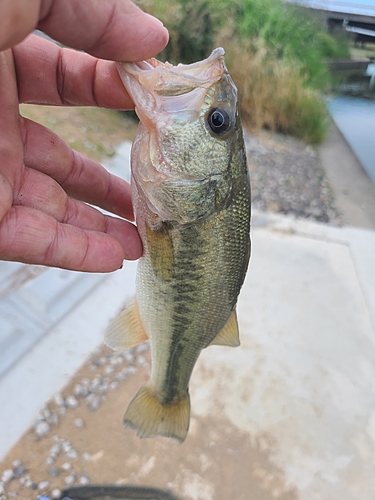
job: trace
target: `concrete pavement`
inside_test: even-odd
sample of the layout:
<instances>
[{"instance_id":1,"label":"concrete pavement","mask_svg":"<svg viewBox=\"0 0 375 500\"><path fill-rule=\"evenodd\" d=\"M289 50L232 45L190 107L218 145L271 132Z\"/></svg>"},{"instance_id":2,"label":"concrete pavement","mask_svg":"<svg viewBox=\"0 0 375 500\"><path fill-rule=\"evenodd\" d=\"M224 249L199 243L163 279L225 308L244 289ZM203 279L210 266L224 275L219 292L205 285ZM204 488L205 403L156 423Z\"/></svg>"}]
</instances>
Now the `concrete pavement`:
<instances>
[{"instance_id":1,"label":"concrete pavement","mask_svg":"<svg viewBox=\"0 0 375 500\"><path fill-rule=\"evenodd\" d=\"M139 440L131 430L123 431L119 416L113 424L113 409L108 408L106 417L100 416L100 421L118 429L132 451L132 481L169 489L184 500L270 499L327 500L374 500L375 485L375 231L349 227L339 228L271 214L254 213L252 230L253 250L250 268L237 306L242 344L237 349L212 346L203 351L191 379L192 420L188 438L179 448L168 440ZM108 318L97 304L119 301L118 294L128 295L134 278L124 270L114 274L65 321L23 359L28 365L19 365L16 379L0 379L0 402L7 396L8 405L2 403L1 436L6 422L8 439L2 445L2 456L33 421L39 406L63 386L79 365L98 343ZM102 474L113 469L115 460L121 462L128 456L119 449L112 460L101 465ZM198 450L200 454L192 473L191 462ZM125 409L126 400L118 403L120 413ZM15 415L22 415L22 425L18 424ZM82 340L84 335L93 337L92 342ZM101 431L109 439L104 427L101 423ZM143 473L137 480L138 467Z\"/></svg>"},{"instance_id":2,"label":"concrete pavement","mask_svg":"<svg viewBox=\"0 0 375 500\"><path fill-rule=\"evenodd\" d=\"M319 148L320 158L328 180L334 192L335 203L337 208L342 215L345 224L357 227L365 227L371 229L375 229L375 183L372 182L339 130L331 119L330 127L327 139Z\"/></svg>"},{"instance_id":3,"label":"concrete pavement","mask_svg":"<svg viewBox=\"0 0 375 500\"><path fill-rule=\"evenodd\" d=\"M194 413L202 417L211 416L215 428L215 415L241 431L243 442L250 442L249 456L258 455L244 465L250 475L263 481L263 493L253 496L249 493L234 498L321 500L337 500L374 499L375 486L375 232L352 228L337 228L266 214L255 214L253 221L253 252L250 269L238 305L238 313L241 335L241 347L237 349L210 347L202 353L191 386Z\"/></svg>"}]
</instances>

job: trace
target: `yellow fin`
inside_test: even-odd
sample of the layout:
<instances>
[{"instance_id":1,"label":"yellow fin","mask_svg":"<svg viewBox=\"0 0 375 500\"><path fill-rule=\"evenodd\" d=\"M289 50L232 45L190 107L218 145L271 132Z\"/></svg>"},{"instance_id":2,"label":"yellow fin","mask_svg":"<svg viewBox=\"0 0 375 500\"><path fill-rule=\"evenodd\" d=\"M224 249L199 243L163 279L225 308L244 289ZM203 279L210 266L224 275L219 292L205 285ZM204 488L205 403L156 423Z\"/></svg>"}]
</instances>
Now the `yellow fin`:
<instances>
[{"instance_id":1,"label":"yellow fin","mask_svg":"<svg viewBox=\"0 0 375 500\"><path fill-rule=\"evenodd\" d=\"M174 266L174 254L172 242L168 229L165 223L162 223L162 225L156 229L152 229L146 225L146 234L152 266L157 276L158 276L165 281L172 278Z\"/></svg>"},{"instance_id":2,"label":"yellow fin","mask_svg":"<svg viewBox=\"0 0 375 500\"><path fill-rule=\"evenodd\" d=\"M172 404L162 404L155 395L155 392L150 383L142 386L127 408L123 422L125 427L131 428L137 431L137 435L142 438L153 437L157 435L174 438L181 442L185 440L189 428L190 410L190 398L187 391L186 396Z\"/></svg>"},{"instance_id":3,"label":"yellow fin","mask_svg":"<svg viewBox=\"0 0 375 500\"><path fill-rule=\"evenodd\" d=\"M231 314L230 318L224 327L214 339L210 345L220 345L225 346L236 347L240 345L238 324L237 320L236 309L234 309Z\"/></svg>"},{"instance_id":4,"label":"yellow fin","mask_svg":"<svg viewBox=\"0 0 375 500\"><path fill-rule=\"evenodd\" d=\"M105 333L105 342L108 346L117 351L122 351L128 349L148 340L148 337L142 325L136 300L134 299L126 305L125 309L120 312L110 323Z\"/></svg>"}]
</instances>

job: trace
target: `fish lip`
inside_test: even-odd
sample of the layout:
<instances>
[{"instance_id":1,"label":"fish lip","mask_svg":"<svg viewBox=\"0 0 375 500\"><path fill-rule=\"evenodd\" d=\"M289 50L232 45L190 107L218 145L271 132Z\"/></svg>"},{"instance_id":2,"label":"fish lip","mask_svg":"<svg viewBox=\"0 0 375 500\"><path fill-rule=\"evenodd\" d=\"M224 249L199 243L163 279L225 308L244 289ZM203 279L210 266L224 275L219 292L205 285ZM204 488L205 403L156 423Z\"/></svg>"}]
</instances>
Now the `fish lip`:
<instances>
[{"instance_id":1,"label":"fish lip","mask_svg":"<svg viewBox=\"0 0 375 500\"><path fill-rule=\"evenodd\" d=\"M226 69L224 61L224 56L225 52L222 47L218 47L204 60L189 64L179 64L175 66L167 62L163 63L153 58L144 61L136 62L123 62L117 63L117 67L126 87L129 87L129 79L136 79L140 83L147 88L150 93L154 93L160 96L176 96L185 94L193 90L198 87L210 85L220 80Z\"/></svg>"},{"instance_id":2,"label":"fish lip","mask_svg":"<svg viewBox=\"0 0 375 500\"><path fill-rule=\"evenodd\" d=\"M202 71L206 67L211 67L215 62L223 58L225 54L225 50L220 46L212 51L209 57L200 61L189 64L184 64L180 63L176 65L166 62L164 63L154 58L151 58L147 60L134 62L120 62L116 64L123 66L130 74L136 75L148 71L152 71L156 68L163 68L169 71L174 72L189 74Z\"/></svg>"}]
</instances>

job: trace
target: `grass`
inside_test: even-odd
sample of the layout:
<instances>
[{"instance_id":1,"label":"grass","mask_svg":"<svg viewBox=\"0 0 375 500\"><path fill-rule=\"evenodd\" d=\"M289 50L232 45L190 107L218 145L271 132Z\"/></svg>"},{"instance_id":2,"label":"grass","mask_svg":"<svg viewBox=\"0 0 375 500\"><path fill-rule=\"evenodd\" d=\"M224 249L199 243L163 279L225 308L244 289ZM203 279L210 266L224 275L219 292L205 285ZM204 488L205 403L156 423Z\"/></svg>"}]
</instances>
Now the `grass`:
<instances>
[{"instance_id":1,"label":"grass","mask_svg":"<svg viewBox=\"0 0 375 500\"><path fill-rule=\"evenodd\" d=\"M126 140L132 140L137 126L136 122L122 113L112 110L90 107L62 107L31 105L20 105L20 113L25 117L42 124L57 134L75 150L95 160L99 161L104 157L113 155L117 145Z\"/></svg>"},{"instance_id":2,"label":"grass","mask_svg":"<svg viewBox=\"0 0 375 500\"><path fill-rule=\"evenodd\" d=\"M327 122L327 111L319 92L314 89L305 86L305 80L301 74L298 66L289 61L279 61L268 56L267 50L259 46L257 51L249 52L228 52L232 77L237 85L241 99L242 116L245 124L254 129L264 128L292 135L313 144L320 143L325 137Z\"/></svg>"}]
</instances>

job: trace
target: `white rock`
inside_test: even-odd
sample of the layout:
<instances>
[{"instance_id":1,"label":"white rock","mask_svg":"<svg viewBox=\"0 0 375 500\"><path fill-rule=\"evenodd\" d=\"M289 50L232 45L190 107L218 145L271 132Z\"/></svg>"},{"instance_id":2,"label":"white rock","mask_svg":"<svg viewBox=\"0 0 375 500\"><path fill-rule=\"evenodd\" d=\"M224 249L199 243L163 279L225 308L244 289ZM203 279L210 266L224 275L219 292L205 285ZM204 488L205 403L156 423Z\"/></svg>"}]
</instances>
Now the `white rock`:
<instances>
[{"instance_id":1,"label":"white rock","mask_svg":"<svg viewBox=\"0 0 375 500\"><path fill-rule=\"evenodd\" d=\"M117 356L112 356L109 361L110 365L117 366L123 363L124 361L124 360L123 356L119 355L115 355Z\"/></svg>"},{"instance_id":2,"label":"white rock","mask_svg":"<svg viewBox=\"0 0 375 500\"><path fill-rule=\"evenodd\" d=\"M119 382L116 380L112 381L109 385L109 389L111 390L114 390L118 388Z\"/></svg>"},{"instance_id":3,"label":"white rock","mask_svg":"<svg viewBox=\"0 0 375 500\"><path fill-rule=\"evenodd\" d=\"M53 400L57 406L64 406L65 402L64 403L64 399L61 393L57 393L54 397Z\"/></svg>"},{"instance_id":4,"label":"white rock","mask_svg":"<svg viewBox=\"0 0 375 500\"><path fill-rule=\"evenodd\" d=\"M80 429L82 429L84 426L84 422L82 418L76 418L74 421L75 428L76 427Z\"/></svg>"},{"instance_id":5,"label":"white rock","mask_svg":"<svg viewBox=\"0 0 375 500\"><path fill-rule=\"evenodd\" d=\"M133 363L135 358L134 359L134 355L130 352L126 352L124 353L123 354L124 360L128 363Z\"/></svg>"},{"instance_id":6,"label":"white rock","mask_svg":"<svg viewBox=\"0 0 375 500\"><path fill-rule=\"evenodd\" d=\"M76 397L72 395L69 395L66 399L65 401L66 407L71 408L76 408L79 404L79 403Z\"/></svg>"},{"instance_id":7,"label":"white rock","mask_svg":"<svg viewBox=\"0 0 375 500\"><path fill-rule=\"evenodd\" d=\"M143 344L139 344L136 349L137 354L141 354L147 351L148 351L148 344L146 343L141 343Z\"/></svg>"},{"instance_id":8,"label":"white rock","mask_svg":"<svg viewBox=\"0 0 375 500\"><path fill-rule=\"evenodd\" d=\"M106 375L110 375L114 373L114 367L112 365L108 365L104 367L103 373Z\"/></svg>"},{"instance_id":9,"label":"white rock","mask_svg":"<svg viewBox=\"0 0 375 500\"><path fill-rule=\"evenodd\" d=\"M39 421L34 427L34 431L38 437L42 437L48 434L50 430L50 426L47 422L43 421Z\"/></svg>"},{"instance_id":10,"label":"white rock","mask_svg":"<svg viewBox=\"0 0 375 500\"><path fill-rule=\"evenodd\" d=\"M146 360L144 356L138 355L140 356L137 356L136 360L137 364L142 366L143 365L146 363Z\"/></svg>"},{"instance_id":11,"label":"white rock","mask_svg":"<svg viewBox=\"0 0 375 500\"><path fill-rule=\"evenodd\" d=\"M64 453L67 453L72 447L72 446L69 441L63 441L62 445L62 449Z\"/></svg>"},{"instance_id":12,"label":"white rock","mask_svg":"<svg viewBox=\"0 0 375 500\"><path fill-rule=\"evenodd\" d=\"M50 485L51 484L47 481L42 481L38 483L38 489L42 491L42 490L46 490Z\"/></svg>"},{"instance_id":13,"label":"white rock","mask_svg":"<svg viewBox=\"0 0 375 500\"><path fill-rule=\"evenodd\" d=\"M12 478L13 480L14 474L12 469L6 469L2 474L1 480L4 484L8 483Z\"/></svg>"},{"instance_id":14,"label":"white rock","mask_svg":"<svg viewBox=\"0 0 375 500\"><path fill-rule=\"evenodd\" d=\"M89 474L83 473L79 479L79 484L81 485L85 485L89 484L90 480L89 476L87 475Z\"/></svg>"},{"instance_id":15,"label":"white rock","mask_svg":"<svg viewBox=\"0 0 375 500\"><path fill-rule=\"evenodd\" d=\"M64 483L68 486L73 484L74 483L76 479L76 475L75 473L71 473L64 479Z\"/></svg>"},{"instance_id":16,"label":"white rock","mask_svg":"<svg viewBox=\"0 0 375 500\"><path fill-rule=\"evenodd\" d=\"M76 397L85 397L88 395L89 391L87 384L86 386L82 384L76 384L73 389L73 392Z\"/></svg>"},{"instance_id":17,"label":"white rock","mask_svg":"<svg viewBox=\"0 0 375 500\"><path fill-rule=\"evenodd\" d=\"M72 459L74 460L78 458L78 454L76 450L73 448L72 448L67 452L66 453L67 458Z\"/></svg>"}]
</instances>

